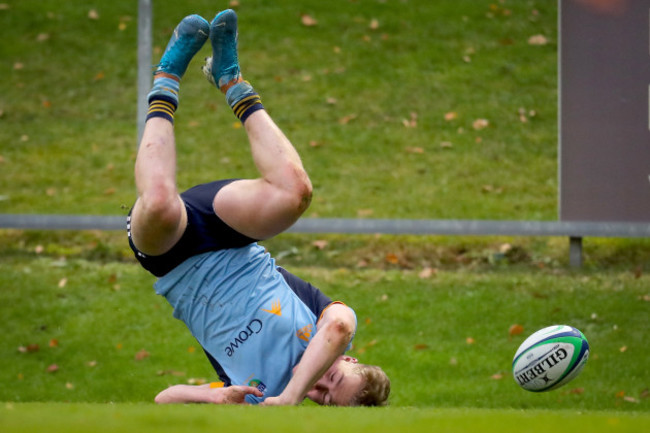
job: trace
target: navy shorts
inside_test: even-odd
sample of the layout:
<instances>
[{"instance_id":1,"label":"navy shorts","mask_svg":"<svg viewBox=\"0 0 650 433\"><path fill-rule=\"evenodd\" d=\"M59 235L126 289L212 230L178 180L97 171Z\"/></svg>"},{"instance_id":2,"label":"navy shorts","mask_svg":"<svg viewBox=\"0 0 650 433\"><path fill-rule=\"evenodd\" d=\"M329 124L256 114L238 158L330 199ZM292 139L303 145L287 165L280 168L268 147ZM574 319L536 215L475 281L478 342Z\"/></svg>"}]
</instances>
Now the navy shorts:
<instances>
[{"instance_id":1,"label":"navy shorts","mask_svg":"<svg viewBox=\"0 0 650 433\"><path fill-rule=\"evenodd\" d=\"M141 265L155 276L160 277L166 274L188 258L206 252L241 247L257 241L238 232L222 221L215 213L213 207L213 199L221 188L238 179L228 179L197 185L180 194L185 205L188 217L186 229L179 241L167 252L161 255L155 256L146 255L138 250L132 241L130 223L131 213L127 218L127 232L130 246Z\"/></svg>"}]
</instances>

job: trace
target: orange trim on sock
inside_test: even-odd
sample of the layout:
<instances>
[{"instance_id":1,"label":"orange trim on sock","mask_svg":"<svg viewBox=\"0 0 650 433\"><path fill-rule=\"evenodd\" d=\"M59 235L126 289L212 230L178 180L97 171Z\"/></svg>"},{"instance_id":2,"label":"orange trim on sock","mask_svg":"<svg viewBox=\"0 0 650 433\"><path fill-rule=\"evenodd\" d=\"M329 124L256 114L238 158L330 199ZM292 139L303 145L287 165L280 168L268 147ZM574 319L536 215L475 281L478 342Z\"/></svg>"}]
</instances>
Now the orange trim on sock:
<instances>
[{"instance_id":1,"label":"orange trim on sock","mask_svg":"<svg viewBox=\"0 0 650 433\"><path fill-rule=\"evenodd\" d=\"M219 88L220 91L225 94L231 87L239 83L244 81L242 76L240 75L239 77L230 81Z\"/></svg>"},{"instance_id":2,"label":"orange trim on sock","mask_svg":"<svg viewBox=\"0 0 650 433\"><path fill-rule=\"evenodd\" d=\"M154 73L154 79L158 77L163 77L170 78L178 82L180 82L180 79L176 76L172 74L167 73L160 71L162 72L158 72Z\"/></svg>"}]
</instances>

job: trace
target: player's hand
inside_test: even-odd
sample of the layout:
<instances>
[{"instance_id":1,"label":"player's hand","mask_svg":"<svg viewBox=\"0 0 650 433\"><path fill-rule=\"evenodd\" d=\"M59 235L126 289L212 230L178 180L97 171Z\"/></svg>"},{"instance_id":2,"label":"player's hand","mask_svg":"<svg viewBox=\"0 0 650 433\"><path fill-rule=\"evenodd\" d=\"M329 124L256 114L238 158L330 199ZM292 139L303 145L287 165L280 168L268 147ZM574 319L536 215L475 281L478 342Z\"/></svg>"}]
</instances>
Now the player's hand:
<instances>
[{"instance_id":1,"label":"player's hand","mask_svg":"<svg viewBox=\"0 0 650 433\"><path fill-rule=\"evenodd\" d=\"M213 403L217 404L221 404L244 405L248 404L245 400L246 395L251 394L258 397L263 397L263 393L257 388L249 386L230 386L230 387L215 389Z\"/></svg>"},{"instance_id":2,"label":"player's hand","mask_svg":"<svg viewBox=\"0 0 650 433\"><path fill-rule=\"evenodd\" d=\"M282 406L295 405L301 402L291 399L287 398L282 395L275 397L270 397L264 400L260 405L265 406Z\"/></svg>"}]
</instances>

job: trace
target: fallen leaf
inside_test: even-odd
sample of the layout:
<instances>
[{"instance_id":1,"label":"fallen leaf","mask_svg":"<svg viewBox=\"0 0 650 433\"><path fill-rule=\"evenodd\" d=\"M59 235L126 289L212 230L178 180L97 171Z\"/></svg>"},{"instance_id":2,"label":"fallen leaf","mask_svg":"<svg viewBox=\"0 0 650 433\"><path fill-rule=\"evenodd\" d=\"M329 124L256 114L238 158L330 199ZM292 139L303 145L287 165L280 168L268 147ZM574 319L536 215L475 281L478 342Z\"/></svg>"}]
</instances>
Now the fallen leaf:
<instances>
[{"instance_id":1,"label":"fallen leaf","mask_svg":"<svg viewBox=\"0 0 650 433\"><path fill-rule=\"evenodd\" d=\"M58 286L60 288L64 288L66 285L68 280L66 279L68 278L63 278L59 281Z\"/></svg>"},{"instance_id":2,"label":"fallen leaf","mask_svg":"<svg viewBox=\"0 0 650 433\"><path fill-rule=\"evenodd\" d=\"M58 371L59 370L59 366L56 364L52 364L46 368L46 372L50 373L54 373Z\"/></svg>"},{"instance_id":3,"label":"fallen leaf","mask_svg":"<svg viewBox=\"0 0 650 433\"><path fill-rule=\"evenodd\" d=\"M303 26L309 27L316 26L318 23L316 19L307 14L303 14L302 16L301 14L301 22Z\"/></svg>"},{"instance_id":4,"label":"fallen leaf","mask_svg":"<svg viewBox=\"0 0 650 433\"><path fill-rule=\"evenodd\" d=\"M403 119L402 122L403 125L408 128L413 128L417 127L417 123L418 115L416 112L411 112L410 115L410 119Z\"/></svg>"},{"instance_id":5,"label":"fallen leaf","mask_svg":"<svg viewBox=\"0 0 650 433\"><path fill-rule=\"evenodd\" d=\"M91 367L96 367L97 365L97 361L95 360L93 360L86 363L87 366L93 368Z\"/></svg>"},{"instance_id":6,"label":"fallen leaf","mask_svg":"<svg viewBox=\"0 0 650 433\"><path fill-rule=\"evenodd\" d=\"M54 348L59 346L59 343L57 339L51 339L49 342L49 347Z\"/></svg>"},{"instance_id":7,"label":"fallen leaf","mask_svg":"<svg viewBox=\"0 0 650 433\"><path fill-rule=\"evenodd\" d=\"M475 339L471 337L467 337L466 340L466 344L471 345L475 343Z\"/></svg>"},{"instance_id":8,"label":"fallen leaf","mask_svg":"<svg viewBox=\"0 0 650 433\"><path fill-rule=\"evenodd\" d=\"M453 112L449 112L445 113L444 118L445 121L451 121L457 119L458 115L457 113L452 111Z\"/></svg>"},{"instance_id":9,"label":"fallen leaf","mask_svg":"<svg viewBox=\"0 0 650 433\"><path fill-rule=\"evenodd\" d=\"M230 0L229 4L230 8L232 8L234 9L239 7L240 5L240 4L239 0Z\"/></svg>"},{"instance_id":10,"label":"fallen leaf","mask_svg":"<svg viewBox=\"0 0 650 433\"><path fill-rule=\"evenodd\" d=\"M387 294L383 294L380 299L382 302L386 302L389 298Z\"/></svg>"},{"instance_id":11,"label":"fallen leaf","mask_svg":"<svg viewBox=\"0 0 650 433\"><path fill-rule=\"evenodd\" d=\"M437 273L437 269L429 267L425 267L418 275L420 279L427 279L432 277L436 275Z\"/></svg>"},{"instance_id":12,"label":"fallen leaf","mask_svg":"<svg viewBox=\"0 0 650 433\"><path fill-rule=\"evenodd\" d=\"M123 31L126 30L127 26L126 22L120 22L118 25L118 29L119 31Z\"/></svg>"},{"instance_id":13,"label":"fallen leaf","mask_svg":"<svg viewBox=\"0 0 650 433\"><path fill-rule=\"evenodd\" d=\"M319 147L320 145L320 143L314 140L312 140L309 142L309 146L312 147Z\"/></svg>"},{"instance_id":14,"label":"fallen leaf","mask_svg":"<svg viewBox=\"0 0 650 433\"><path fill-rule=\"evenodd\" d=\"M372 323L372 319L370 318L366 318L364 322L365 322L366 325L368 325Z\"/></svg>"},{"instance_id":15,"label":"fallen leaf","mask_svg":"<svg viewBox=\"0 0 650 433\"><path fill-rule=\"evenodd\" d=\"M39 42L44 42L50 39L50 35L47 33L40 33L39 35L38 33L36 40Z\"/></svg>"},{"instance_id":16,"label":"fallen leaf","mask_svg":"<svg viewBox=\"0 0 650 433\"><path fill-rule=\"evenodd\" d=\"M637 399L633 397L629 396L625 396L624 398L623 396L623 400L627 402L633 403L637 403L641 402Z\"/></svg>"},{"instance_id":17,"label":"fallen leaf","mask_svg":"<svg viewBox=\"0 0 650 433\"><path fill-rule=\"evenodd\" d=\"M90 9L88 13L88 18L92 20L98 20L99 18L99 13L94 9Z\"/></svg>"},{"instance_id":18,"label":"fallen leaf","mask_svg":"<svg viewBox=\"0 0 650 433\"><path fill-rule=\"evenodd\" d=\"M581 388L574 388L569 391L569 394L574 394L579 395L584 393L584 388L580 387Z\"/></svg>"},{"instance_id":19,"label":"fallen leaf","mask_svg":"<svg viewBox=\"0 0 650 433\"><path fill-rule=\"evenodd\" d=\"M619 351L622 353L626 352L628 348L627 346L623 346L619 348Z\"/></svg>"},{"instance_id":20,"label":"fallen leaf","mask_svg":"<svg viewBox=\"0 0 650 433\"><path fill-rule=\"evenodd\" d=\"M360 217L366 217L371 216L374 212L374 210L372 209L360 209L358 210L357 211L357 216Z\"/></svg>"},{"instance_id":21,"label":"fallen leaf","mask_svg":"<svg viewBox=\"0 0 650 433\"><path fill-rule=\"evenodd\" d=\"M503 373L499 373L501 372L497 373L496 373L489 377L494 380L499 380L503 379L504 376Z\"/></svg>"},{"instance_id":22,"label":"fallen leaf","mask_svg":"<svg viewBox=\"0 0 650 433\"><path fill-rule=\"evenodd\" d=\"M140 351L136 353L134 358L135 358L136 361L141 361L149 357L151 355L145 349L141 349Z\"/></svg>"},{"instance_id":23,"label":"fallen leaf","mask_svg":"<svg viewBox=\"0 0 650 433\"><path fill-rule=\"evenodd\" d=\"M104 79L105 77L105 73L102 71L101 71L97 73L96 74L93 78L93 81L100 81Z\"/></svg>"},{"instance_id":24,"label":"fallen leaf","mask_svg":"<svg viewBox=\"0 0 650 433\"><path fill-rule=\"evenodd\" d=\"M446 141L442 142L440 144L441 149L442 148L452 148L453 146L454 145L450 142Z\"/></svg>"},{"instance_id":25,"label":"fallen leaf","mask_svg":"<svg viewBox=\"0 0 650 433\"><path fill-rule=\"evenodd\" d=\"M616 396L618 398L623 398L625 395L625 391L622 390L618 392L617 391Z\"/></svg>"},{"instance_id":26,"label":"fallen leaf","mask_svg":"<svg viewBox=\"0 0 650 433\"><path fill-rule=\"evenodd\" d=\"M189 353L195 353L196 349L194 346L190 346L190 348L189 346L187 350L188 352Z\"/></svg>"},{"instance_id":27,"label":"fallen leaf","mask_svg":"<svg viewBox=\"0 0 650 433\"><path fill-rule=\"evenodd\" d=\"M56 188L51 187L46 189L46 195L52 197L56 195Z\"/></svg>"},{"instance_id":28,"label":"fallen leaf","mask_svg":"<svg viewBox=\"0 0 650 433\"><path fill-rule=\"evenodd\" d=\"M13 66L13 69L16 70L20 70L24 69L24 64L21 62L15 62Z\"/></svg>"},{"instance_id":29,"label":"fallen leaf","mask_svg":"<svg viewBox=\"0 0 650 433\"><path fill-rule=\"evenodd\" d=\"M326 103L330 105L334 105L338 102L336 98L331 97L327 97L326 99Z\"/></svg>"},{"instance_id":30,"label":"fallen leaf","mask_svg":"<svg viewBox=\"0 0 650 433\"><path fill-rule=\"evenodd\" d=\"M123 348L123 344L121 343L117 343L116 345L116 349L119 350L121 350Z\"/></svg>"},{"instance_id":31,"label":"fallen leaf","mask_svg":"<svg viewBox=\"0 0 650 433\"><path fill-rule=\"evenodd\" d=\"M344 125L348 124L351 121L357 118L357 114L350 114L339 119L339 124Z\"/></svg>"},{"instance_id":32,"label":"fallen leaf","mask_svg":"<svg viewBox=\"0 0 650 433\"><path fill-rule=\"evenodd\" d=\"M530 45L537 46L541 46L545 45L549 42L548 41L546 37L540 34L536 35L532 35L528 40L528 44Z\"/></svg>"},{"instance_id":33,"label":"fallen leaf","mask_svg":"<svg viewBox=\"0 0 650 433\"><path fill-rule=\"evenodd\" d=\"M108 188L104 190L104 195L111 195L115 194L117 188L111 187Z\"/></svg>"},{"instance_id":34,"label":"fallen leaf","mask_svg":"<svg viewBox=\"0 0 650 433\"><path fill-rule=\"evenodd\" d=\"M333 52L337 54L341 53L341 48L338 46L334 46L333 48Z\"/></svg>"},{"instance_id":35,"label":"fallen leaf","mask_svg":"<svg viewBox=\"0 0 650 433\"><path fill-rule=\"evenodd\" d=\"M416 154L424 154L425 152L423 148L421 147L414 147L408 146L404 149L407 153Z\"/></svg>"},{"instance_id":36,"label":"fallen leaf","mask_svg":"<svg viewBox=\"0 0 650 433\"><path fill-rule=\"evenodd\" d=\"M25 142L29 141L29 136L25 134L23 134L22 136L21 134L20 140L21 142Z\"/></svg>"},{"instance_id":37,"label":"fallen leaf","mask_svg":"<svg viewBox=\"0 0 650 433\"><path fill-rule=\"evenodd\" d=\"M522 334L524 331L524 329L522 325L516 324L512 324L514 325L511 325L508 332L510 337L511 337Z\"/></svg>"},{"instance_id":38,"label":"fallen leaf","mask_svg":"<svg viewBox=\"0 0 650 433\"><path fill-rule=\"evenodd\" d=\"M65 385L66 389L70 390L74 389L74 385L72 383L68 382Z\"/></svg>"},{"instance_id":39,"label":"fallen leaf","mask_svg":"<svg viewBox=\"0 0 650 433\"><path fill-rule=\"evenodd\" d=\"M391 264L398 264L399 262L399 258L393 253L387 253L385 257L385 261Z\"/></svg>"},{"instance_id":40,"label":"fallen leaf","mask_svg":"<svg viewBox=\"0 0 650 433\"><path fill-rule=\"evenodd\" d=\"M206 383L207 382L206 379L202 378L189 378L187 382L188 384L193 385L202 385Z\"/></svg>"},{"instance_id":41,"label":"fallen leaf","mask_svg":"<svg viewBox=\"0 0 650 433\"><path fill-rule=\"evenodd\" d=\"M458 361L457 358L453 357L449 359L449 365L454 366L458 365Z\"/></svg>"},{"instance_id":42,"label":"fallen leaf","mask_svg":"<svg viewBox=\"0 0 650 433\"><path fill-rule=\"evenodd\" d=\"M379 21L376 19L372 19L370 22L369 27L371 30L375 30L379 28Z\"/></svg>"},{"instance_id":43,"label":"fallen leaf","mask_svg":"<svg viewBox=\"0 0 650 433\"><path fill-rule=\"evenodd\" d=\"M317 248L317 249L322 250L326 248L328 244L328 241L326 240L317 240L312 242L312 245Z\"/></svg>"},{"instance_id":44,"label":"fallen leaf","mask_svg":"<svg viewBox=\"0 0 650 433\"><path fill-rule=\"evenodd\" d=\"M429 348L430 347L426 344L421 343L419 344L414 345L414 349L417 350L425 350Z\"/></svg>"},{"instance_id":45,"label":"fallen leaf","mask_svg":"<svg viewBox=\"0 0 650 433\"><path fill-rule=\"evenodd\" d=\"M473 128L476 130L481 130L489 126L489 121L486 119L478 119L473 122Z\"/></svg>"},{"instance_id":46,"label":"fallen leaf","mask_svg":"<svg viewBox=\"0 0 650 433\"><path fill-rule=\"evenodd\" d=\"M6 3L0 3L0 10L8 10L10 9L10 5Z\"/></svg>"},{"instance_id":47,"label":"fallen leaf","mask_svg":"<svg viewBox=\"0 0 650 433\"><path fill-rule=\"evenodd\" d=\"M42 102L42 106L45 108L51 108L52 104L51 101L47 100L43 100Z\"/></svg>"}]
</instances>

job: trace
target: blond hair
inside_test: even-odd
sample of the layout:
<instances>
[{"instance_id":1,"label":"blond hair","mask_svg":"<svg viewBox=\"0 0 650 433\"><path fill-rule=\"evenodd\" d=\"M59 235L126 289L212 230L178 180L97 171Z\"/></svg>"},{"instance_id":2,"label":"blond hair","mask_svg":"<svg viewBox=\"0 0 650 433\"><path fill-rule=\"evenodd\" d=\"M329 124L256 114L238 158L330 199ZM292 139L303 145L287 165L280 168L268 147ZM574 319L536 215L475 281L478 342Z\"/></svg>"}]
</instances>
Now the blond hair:
<instances>
[{"instance_id":1,"label":"blond hair","mask_svg":"<svg viewBox=\"0 0 650 433\"><path fill-rule=\"evenodd\" d=\"M390 380L384 371L378 366L362 364L355 364L355 373L360 375L363 379L363 385L359 392L355 397L352 404L359 406L383 406L387 405L390 391Z\"/></svg>"}]
</instances>

